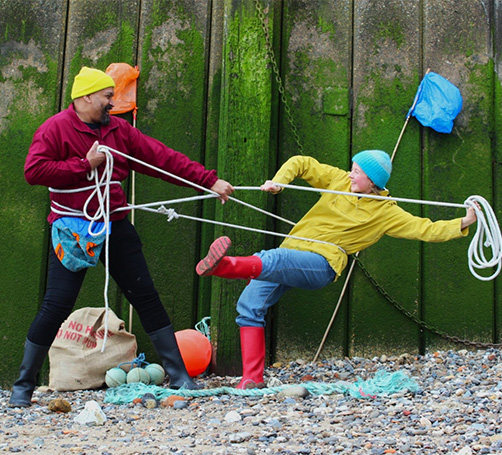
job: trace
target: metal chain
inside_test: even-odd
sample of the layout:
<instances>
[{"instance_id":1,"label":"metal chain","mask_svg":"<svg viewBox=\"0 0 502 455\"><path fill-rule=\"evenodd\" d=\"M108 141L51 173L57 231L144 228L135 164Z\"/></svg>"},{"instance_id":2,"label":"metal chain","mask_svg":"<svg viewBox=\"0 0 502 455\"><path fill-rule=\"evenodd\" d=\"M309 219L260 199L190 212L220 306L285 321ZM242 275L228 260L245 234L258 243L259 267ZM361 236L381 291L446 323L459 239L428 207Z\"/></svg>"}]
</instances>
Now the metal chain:
<instances>
[{"instance_id":1,"label":"metal chain","mask_svg":"<svg viewBox=\"0 0 502 455\"><path fill-rule=\"evenodd\" d=\"M284 109L300 154L303 155L303 148L291 111L285 92L284 84L281 77L271 41L268 26L268 21L262 8L259 0L255 0L257 12L265 37L265 43L268 57L271 63L275 79L278 85L278 90L281 96L281 100L284 105Z\"/></svg>"},{"instance_id":2,"label":"metal chain","mask_svg":"<svg viewBox=\"0 0 502 455\"><path fill-rule=\"evenodd\" d=\"M370 282L380 293L385 299L402 313L422 328L442 337L454 343L458 343L477 348L501 348L502 344L486 343L472 341L461 339L456 336L452 336L423 321L414 315L400 304L392 297L385 290L371 275L367 269L365 268L360 259L354 256L354 260L356 260L358 265Z\"/></svg>"}]
</instances>

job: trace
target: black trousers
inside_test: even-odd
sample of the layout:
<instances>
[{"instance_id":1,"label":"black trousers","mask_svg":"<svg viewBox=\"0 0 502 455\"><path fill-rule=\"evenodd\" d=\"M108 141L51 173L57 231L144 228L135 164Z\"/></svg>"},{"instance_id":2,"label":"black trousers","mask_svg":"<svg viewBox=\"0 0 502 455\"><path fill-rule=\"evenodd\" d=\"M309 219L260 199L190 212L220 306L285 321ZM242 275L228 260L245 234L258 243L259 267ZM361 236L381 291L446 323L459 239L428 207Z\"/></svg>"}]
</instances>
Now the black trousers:
<instances>
[{"instance_id":1,"label":"black trousers","mask_svg":"<svg viewBox=\"0 0 502 455\"><path fill-rule=\"evenodd\" d=\"M145 331L149 333L162 328L170 324L170 320L155 288L143 254L141 241L133 225L127 218L112 222L111 234L109 240L109 270L110 274L122 291L124 295L137 312ZM71 313L85 277L87 269L76 272L67 269L60 263L52 247L49 259L47 290L41 307L30 327L27 337L31 342L43 346L50 346L55 338L61 325ZM103 248L100 259L104 264L105 258L105 248ZM102 297L103 289L96 289L96 294Z\"/></svg>"}]
</instances>

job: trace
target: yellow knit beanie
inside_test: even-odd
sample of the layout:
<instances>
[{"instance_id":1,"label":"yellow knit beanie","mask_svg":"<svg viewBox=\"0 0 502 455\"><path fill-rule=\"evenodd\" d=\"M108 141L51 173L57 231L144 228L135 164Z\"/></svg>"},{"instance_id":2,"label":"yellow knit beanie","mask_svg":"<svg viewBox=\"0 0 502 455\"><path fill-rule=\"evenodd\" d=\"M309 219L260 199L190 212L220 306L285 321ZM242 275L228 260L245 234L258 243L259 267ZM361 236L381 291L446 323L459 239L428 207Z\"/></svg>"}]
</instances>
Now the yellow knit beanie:
<instances>
[{"instance_id":1,"label":"yellow knit beanie","mask_svg":"<svg viewBox=\"0 0 502 455\"><path fill-rule=\"evenodd\" d=\"M115 83L112 77L100 70L84 66L74 80L71 94L71 98L74 99L90 94L109 87L115 87Z\"/></svg>"}]
</instances>

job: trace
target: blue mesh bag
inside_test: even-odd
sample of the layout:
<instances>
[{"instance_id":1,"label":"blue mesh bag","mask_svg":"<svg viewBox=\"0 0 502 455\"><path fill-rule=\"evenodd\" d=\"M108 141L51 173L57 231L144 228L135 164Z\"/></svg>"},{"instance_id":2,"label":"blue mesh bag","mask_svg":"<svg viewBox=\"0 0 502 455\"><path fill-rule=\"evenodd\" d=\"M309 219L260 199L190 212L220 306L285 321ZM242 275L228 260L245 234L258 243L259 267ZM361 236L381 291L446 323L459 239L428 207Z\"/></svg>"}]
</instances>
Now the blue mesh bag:
<instances>
[{"instance_id":1,"label":"blue mesh bag","mask_svg":"<svg viewBox=\"0 0 502 455\"><path fill-rule=\"evenodd\" d=\"M451 133L453 126L453 121L462 109L463 100L459 90L456 86L443 77L438 74L433 72L428 72L425 76L419 86L414 102L414 106L408 111L408 116L413 115L423 126L430 127L436 131L442 133Z\"/></svg>"}]
</instances>

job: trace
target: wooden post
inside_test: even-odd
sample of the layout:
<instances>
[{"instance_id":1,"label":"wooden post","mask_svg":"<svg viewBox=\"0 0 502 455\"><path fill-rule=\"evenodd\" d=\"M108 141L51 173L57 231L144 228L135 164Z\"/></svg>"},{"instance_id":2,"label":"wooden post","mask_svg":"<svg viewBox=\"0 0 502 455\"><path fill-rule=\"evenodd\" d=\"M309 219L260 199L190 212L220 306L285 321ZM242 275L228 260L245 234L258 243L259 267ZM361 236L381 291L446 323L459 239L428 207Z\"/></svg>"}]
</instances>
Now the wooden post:
<instances>
[{"instance_id":1,"label":"wooden post","mask_svg":"<svg viewBox=\"0 0 502 455\"><path fill-rule=\"evenodd\" d=\"M227 0L223 2L224 16L222 47L222 65L220 107L218 134L218 160L217 167L219 175L235 185L260 185L269 175L270 156L274 153L270 148L271 138L275 132L271 131L271 76L266 53L265 40L253 0L237 2ZM212 280L212 288L209 297L211 304L211 338L214 346L213 371L234 374L240 374L240 350L235 304L246 283L241 280L224 280L217 278L204 278ZM267 221L264 216L239 204L231 203L221 205L216 202L216 218L226 222L260 228L264 228ZM217 228L214 236L226 234L234 240L230 255L251 255L265 246L265 237L244 231ZM267 204L267 193L243 191L235 194L237 198L262 207ZM270 2L268 15L270 31L274 28L272 8L275 2Z\"/></svg>"}]
</instances>

